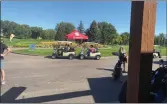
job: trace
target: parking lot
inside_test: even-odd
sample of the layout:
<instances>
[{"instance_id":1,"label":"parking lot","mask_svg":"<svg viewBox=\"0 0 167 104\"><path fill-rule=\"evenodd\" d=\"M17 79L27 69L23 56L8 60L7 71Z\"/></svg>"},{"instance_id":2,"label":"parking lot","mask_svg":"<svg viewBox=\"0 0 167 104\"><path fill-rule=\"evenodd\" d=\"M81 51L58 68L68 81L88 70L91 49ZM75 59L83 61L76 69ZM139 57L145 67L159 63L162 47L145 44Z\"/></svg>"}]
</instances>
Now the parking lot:
<instances>
[{"instance_id":1,"label":"parking lot","mask_svg":"<svg viewBox=\"0 0 167 104\"><path fill-rule=\"evenodd\" d=\"M117 57L113 57L108 59L94 60L80 60L74 59L76 60L60 59L51 59L38 56L29 56L23 55L11 54L6 57L5 61L6 81L6 85L2 86L1 91L2 97L2 101L7 103L16 102L29 103L27 102L36 103L48 102L59 103L103 103L118 102L117 98L120 88L122 84L121 82L113 82L111 73L112 75L113 68L117 60ZM122 79L124 80L127 78L127 74L125 73ZM153 64L155 70L158 66L158 64Z\"/></svg>"}]
</instances>

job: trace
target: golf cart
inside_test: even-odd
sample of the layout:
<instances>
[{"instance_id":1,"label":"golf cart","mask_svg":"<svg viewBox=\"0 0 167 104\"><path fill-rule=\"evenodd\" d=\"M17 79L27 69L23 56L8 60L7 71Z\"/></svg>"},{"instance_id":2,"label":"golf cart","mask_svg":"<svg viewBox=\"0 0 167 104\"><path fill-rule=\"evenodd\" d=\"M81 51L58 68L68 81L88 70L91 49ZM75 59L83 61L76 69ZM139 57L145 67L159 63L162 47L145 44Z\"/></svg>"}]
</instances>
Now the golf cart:
<instances>
[{"instance_id":1,"label":"golf cart","mask_svg":"<svg viewBox=\"0 0 167 104\"><path fill-rule=\"evenodd\" d=\"M98 49L97 45L99 44L97 43L89 42L85 42L81 51L78 56L78 58L82 60L85 59L91 59L100 60L101 56L101 54ZM96 48L95 52L92 53L91 51L89 54L87 54L88 50L88 45L92 45Z\"/></svg>"},{"instance_id":2,"label":"golf cart","mask_svg":"<svg viewBox=\"0 0 167 104\"><path fill-rule=\"evenodd\" d=\"M52 55L52 59L59 58L69 58L71 60L75 58L75 50L71 48L68 50L67 50L65 46L61 46L61 43L58 43L60 44L56 47L54 47L54 51ZM70 42L66 41L66 44L70 44L73 42Z\"/></svg>"},{"instance_id":3,"label":"golf cart","mask_svg":"<svg viewBox=\"0 0 167 104\"><path fill-rule=\"evenodd\" d=\"M154 49L153 52L153 58L161 58L161 56L160 51Z\"/></svg>"}]
</instances>

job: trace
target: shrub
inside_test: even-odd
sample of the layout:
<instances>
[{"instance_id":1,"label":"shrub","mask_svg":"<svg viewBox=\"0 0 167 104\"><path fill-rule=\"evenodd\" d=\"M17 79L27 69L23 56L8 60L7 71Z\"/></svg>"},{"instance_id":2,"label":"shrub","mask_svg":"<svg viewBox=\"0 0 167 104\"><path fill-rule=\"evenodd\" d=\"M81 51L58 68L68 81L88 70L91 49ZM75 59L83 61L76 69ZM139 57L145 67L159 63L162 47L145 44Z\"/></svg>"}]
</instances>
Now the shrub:
<instances>
[{"instance_id":1,"label":"shrub","mask_svg":"<svg viewBox=\"0 0 167 104\"><path fill-rule=\"evenodd\" d=\"M82 43L81 46L90 47L88 46L93 45L95 47L100 48L104 48L104 45L96 43L90 42L86 42L88 43Z\"/></svg>"},{"instance_id":2,"label":"shrub","mask_svg":"<svg viewBox=\"0 0 167 104\"><path fill-rule=\"evenodd\" d=\"M64 45L69 44L68 40L67 42L65 41L61 41L55 42L57 41L53 42L42 42L38 45L41 47L45 48L49 48L61 46L66 46ZM77 44L76 43L72 43L72 47L77 47Z\"/></svg>"}]
</instances>

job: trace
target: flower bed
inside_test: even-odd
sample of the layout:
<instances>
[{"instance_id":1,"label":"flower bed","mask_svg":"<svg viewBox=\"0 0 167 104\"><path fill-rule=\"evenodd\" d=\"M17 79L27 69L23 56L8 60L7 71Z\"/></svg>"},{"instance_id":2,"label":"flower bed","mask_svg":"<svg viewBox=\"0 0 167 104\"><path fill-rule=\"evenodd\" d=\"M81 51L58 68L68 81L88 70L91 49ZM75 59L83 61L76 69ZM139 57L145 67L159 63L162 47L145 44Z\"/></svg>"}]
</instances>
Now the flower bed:
<instances>
[{"instance_id":1,"label":"flower bed","mask_svg":"<svg viewBox=\"0 0 167 104\"><path fill-rule=\"evenodd\" d=\"M80 45L74 42L64 41L47 41L49 42L42 41L44 42L33 43L31 44L35 44L37 48L51 48L59 46L65 46L66 44L70 44L71 45L72 43L72 47L76 47L75 48L84 46L89 47L90 45L94 45L96 47L100 48L104 48L104 45L99 44L97 43L87 42ZM27 43L18 43L9 45L10 47L17 48L29 48L31 43L30 41L27 45Z\"/></svg>"}]
</instances>

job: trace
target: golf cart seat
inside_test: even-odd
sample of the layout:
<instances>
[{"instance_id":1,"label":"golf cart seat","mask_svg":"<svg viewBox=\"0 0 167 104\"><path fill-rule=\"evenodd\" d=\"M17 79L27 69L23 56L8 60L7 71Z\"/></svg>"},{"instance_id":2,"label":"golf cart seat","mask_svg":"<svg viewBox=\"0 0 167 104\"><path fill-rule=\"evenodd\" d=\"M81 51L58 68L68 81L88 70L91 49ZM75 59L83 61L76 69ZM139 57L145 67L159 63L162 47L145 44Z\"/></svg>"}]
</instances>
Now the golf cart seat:
<instances>
[{"instance_id":1,"label":"golf cart seat","mask_svg":"<svg viewBox=\"0 0 167 104\"><path fill-rule=\"evenodd\" d=\"M75 49L74 48L70 48L68 52L75 52Z\"/></svg>"}]
</instances>

